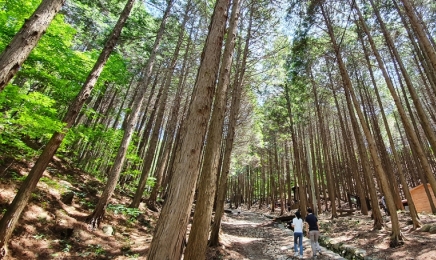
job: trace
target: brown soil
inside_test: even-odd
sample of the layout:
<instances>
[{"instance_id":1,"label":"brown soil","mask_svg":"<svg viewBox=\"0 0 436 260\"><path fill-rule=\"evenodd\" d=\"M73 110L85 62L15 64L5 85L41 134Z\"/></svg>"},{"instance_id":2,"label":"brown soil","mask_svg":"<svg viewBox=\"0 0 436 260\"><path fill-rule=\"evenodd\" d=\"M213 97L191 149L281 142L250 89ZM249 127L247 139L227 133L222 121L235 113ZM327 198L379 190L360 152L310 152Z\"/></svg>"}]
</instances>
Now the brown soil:
<instances>
[{"instance_id":1,"label":"brown soil","mask_svg":"<svg viewBox=\"0 0 436 260\"><path fill-rule=\"evenodd\" d=\"M98 230L88 230L85 220L92 210L103 187L101 182L56 158L44 174L23 213L10 241L7 260L40 259L145 259L152 237L152 231L159 214L151 211L141 205L140 215L135 217L108 209L103 222ZM254 207L250 210L244 208L241 214L226 214L223 218L221 238L221 246L208 249L207 259L254 259L258 260L275 259L292 259L292 233L264 215L278 216L266 209L262 210ZM403 246L389 249L389 222L384 230L372 232L372 222L369 216L358 214L331 220L328 214L318 216L325 230L321 230L323 236L327 236L337 243L341 242L366 250L367 254L375 259L436 259L436 234L411 230L411 226L406 223L410 218L406 212L399 213L405 242ZM0 167L0 217L12 201L17 190L32 165L0 157L2 163ZM117 191L110 203L114 205L128 205L132 198ZM68 205L62 202L62 194L71 190L75 194L72 204ZM422 223L436 223L436 217L432 215L420 215ZM103 232L105 226L112 226L115 231L113 235L108 235ZM305 259L311 256L310 247L306 238L305 243ZM324 254L317 259L335 259L331 254Z\"/></svg>"},{"instance_id":2,"label":"brown soil","mask_svg":"<svg viewBox=\"0 0 436 260\"><path fill-rule=\"evenodd\" d=\"M377 259L398 259L421 260L436 259L436 234L432 234L418 230L412 230L411 219L409 212L403 211L398 211L398 215L403 238L404 244L395 248L389 247L391 225L389 217L385 215L383 218L385 222L385 227L381 230L372 230L373 222L370 217L357 213L351 216L340 217L334 220L330 220L330 215L321 215L321 224L325 229L323 233L330 238L335 243L342 243L366 250L367 255ZM418 214L422 223L436 225L436 216L428 214Z\"/></svg>"},{"instance_id":3,"label":"brown soil","mask_svg":"<svg viewBox=\"0 0 436 260\"><path fill-rule=\"evenodd\" d=\"M17 225L9 243L7 260L40 259L137 259L146 254L152 235L151 227L155 225L158 214L150 211L144 207L140 208L141 214L134 218L124 213L107 210L104 221L96 231L89 230L85 220L92 211L92 205L96 205L98 194L103 188L101 182L55 158L45 172L24 211ZM32 166L24 162L11 161L6 158L7 164L0 165L0 217L12 201L18 188ZM110 204L117 205L128 205L130 198L116 193L111 200ZM75 193L72 204L68 205L62 202L61 195L69 190ZM109 235L104 233L102 229L109 225L113 227L115 234Z\"/></svg>"}]
</instances>

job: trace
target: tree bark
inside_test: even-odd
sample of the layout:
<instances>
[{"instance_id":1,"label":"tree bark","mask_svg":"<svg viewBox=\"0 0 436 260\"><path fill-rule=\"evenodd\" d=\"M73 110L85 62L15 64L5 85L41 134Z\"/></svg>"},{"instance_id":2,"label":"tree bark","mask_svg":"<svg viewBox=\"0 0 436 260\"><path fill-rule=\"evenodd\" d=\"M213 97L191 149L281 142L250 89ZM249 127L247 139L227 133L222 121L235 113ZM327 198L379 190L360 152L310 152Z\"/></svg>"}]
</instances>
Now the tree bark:
<instances>
[{"instance_id":1,"label":"tree bark","mask_svg":"<svg viewBox=\"0 0 436 260\"><path fill-rule=\"evenodd\" d=\"M29 199L39 180L42 176L44 171L62 142L68 130L72 126L85 102L88 98L100 75L109 57L115 46L132 8L135 0L128 0L121 14L117 23L109 37L93 68L89 74L79 93L69 107L67 112L63 119L64 127L62 132L55 132L49 141L17 193L13 201L0 221L0 259L7 254L7 243L23 210L27 204Z\"/></svg>"},{"instance_id":2,"label":"tree bark","mask_svg":"<svg viewBox=\"0 0 436 260\"><path fill-rule=\"evenodd\" d=\"M161 22L161 24L154 43L150 56L144 69L145 73L143 82L138 87L138 91L133 103L132 111L129 117L123 136L122 140L113 165L108 175L108 181L102 194L93 212L87 219L87 221L92 229L98 227L104 215L108 202L114 191L120 175L120 173L124 163L128 147L132 138L135 127L138 121L139 115L143 104L144 94L143 90L148 84L160 44L165 28L166 22L170 12L174 0L169 0Z\"/></svg>"},{"instance_id":3,"label":"tree bark","mask_svg":"<svg viewBox=\"0 0 436 260\"><path fill-rule=\"evenodd\" d=\"M226 138L224 148L222 166L219 185L217 192L217 205L211 232L209 242L209 246L217 246L219 242L219 232L221 225L222 216L224 211L225 198L227 187L228 174L230 170L231 154L233 146L236 125L240 107L240 102L242 94L243 82L243 78L244 78L252 31L254 5L250 7L249 18L246 38L245 39L245 45L241 59L240 58L242 50L241 51L242 41L239 40L237 55L236 60L242 62L236 64L236 71L233 84L233 89L231 105L229 115L228 132ZM265 191L266 189L265 184L266 180L265 171L262 171L263 189L263 198L265 198Z\"/></svg>"},{"instance_id":4,"label":"tree bark","mask_svg":"<svg viewBox=\"0 0 436 260\"><path fill-rule=\"evenodd\" d=\"M412 125L409 120L400 101L397 93L394 87L391 79L388 74L383 62L365 22L364 22L360 11L356 5L354 5L359 16L360 22L367 36L372 50L375 56L380 69L381 70L386 83L395 103L406 133L410 137L411 145L413 145L420 160L424 171L431 185L434 194L436 194L436 181L433 175L431 167L421 145L420 144L416 133L413 129Z\"/></svg>"},{"instance_id":5,"label":"tree bark","mask_svg":"<svg viewBox=\"0 0 436 260\"><path fill-rule=\"evenodd\" d=\"M26 20L20 30L6 47L0 56L0 93L18 71L31 52L36 46L41 37L46 31L50 24L65 2L65 0L43 0L30 18Z\"/></svg>"},{"instance_id":6,"label":"tree bark","mask_svg":"<svg viewBox=\"0 0 436 260\"><path fill-rule=\"evenodd\" d=\"M352 89L352 84L341 55L340 49L336 41L331 23L323 5L321 3L321 8L328 30L335 53L340 72L344 85L345 92L346 97L350 96L359 120L362 127L369 146L369 150L373 161L376 172L381 181L382 188L389 208L394 209L395 205L392 194L389 188L386 174L381 166L380 158L378 157L377 150L373 136L372 136L366 123L363 114ZM402 239L398 219L397 211L392 211L391 214L392 227L391 244L394 248L399 245Z\"/></svg>"},{"instance_id":7,"label":"tree bark","mask_svg":"<svg viewBox=\"0 0 436 260\"><path fill-rule=\"evenodd\" d=\"M193 221L185 254L185 259L201 259L205 258L211 218L216 189L216 180L218 173L218 165L220 154L220 147L222 143L223 125L226 106L228 87L230 80L230 73L232 64L240 6L240 0L233 0L230 20L222 61L211 119L203 158L203 164L198 186L198 196L194 214Z\"/></svg>"},{"instance_id":8,"label":"tree bark","mask_svg":"<svg viewBox=\"0 0 436 260\"><path fill-rule=\"evenodd\" d=\"M411 3L409 0L400 0L403 5L410 22L418 39L422 45L423 47L423 51L425 51L429 58L434 72L435 70L436 72L436 53L429 38L427 37L424 29L424 25L420 22L418 17L415 12Z\"/></svg>"},{"instance_id":9,"label":"tree bark","mask_svg":"<svg viewBox=\"0 0 436 260\"><path fill-rule=\"evenodd\" d=\"M153 260L174 259L180 259L182 253L184 236L191 209L193 199L194 191L199 173L199 165L208 121L210 114L214 92L219 66L226 22L229 0L217 0L211 22L209 31L203 51L201 61L194 88L195 90L181 135L179 145L172 170L173 174L169 187L168 195L165 203L162 209L149 250L147 259Z\"/></svg>"},{"instance_id":10,"label":"tree bark","mask_svg":"<svg viewBox=\"0 0 436 260\"><path fill-rule=\"evenodd\" d=\"M147 206L149 209L157 211L157 205L156 205L158 194L162 186L166 169L168 168L170 158L170 154L174 145L174 136L176 131L176 127L178 123L178 116L181 104L182 93L184 89L185 84L184 83L183 76L186 70L187 60L188 55L191 49L192 43L191 39L187 44L182 66L181 71L182 75L180 79L177 87L177 91L171 109L170 115L165 132L167 142L165 143L159 165L156 171L156 182L149 197L147 201ZM190 16L188 16L189 5L187 3L187 7L185 15L186 19ZM192 27L189 34L189 40L191 38L193 30ZM180 35L184 35L185 30L181 30ZM182 21L182 25L186 24L186 21L184 24ZM185 26L181 26L182 29ZM177 54L178 57L178 51Z\"/></svg>"},{"instance_id":11,"label":"tree bark","mask_svg":"<svg viewBox=\"0 0 436 260\"><path fill-rule=\"evenodd\" d=\"M397 152L386 116L385 112L375 79L373 73L372 68L370 62L369 55L365 43L361 37L359 37L364 51L365 57L370 75L373 85L380 111L385 127L392 152L397 167L400 180L406 198L408 202L409 208L411 215L414 227L414 229L418 228L421 224L413 201L410 193L408 184L406 182L404 175L405 175L404 170Z\"/></svg>"},{"instance_id":12,"label":"tree bark","mask_svg":"<svg viewBox=\"0 0 436 260\"><path fill-rule=\"evenodd\" d=\"M301 186L302 184L300 176L301 176L301 171L300 152L298 148L297 138L294 127L294 123L292 111L291 106L292 106L290 98L288 86L284 87L287 104L286 103L287 108L290 125L289 127L291 134L293 152L294 156L295 168L294 177L299 177L297 178L299 197L299 208L301 211L301 215L303 216L307 216L306 197L303 192L303 187Z\"/></svg>"},{"instance_id":13,"label":"tree bark","mask_svg":"<svg viewBox=\"0 0 436 260\"><path fill-rule=\"evenodd\" d=\"M327 138L326 136L328 132L324 124L324 121L319 104L318 97L318 93L317 93L315 84L312 76L310 71L309 73L311 80L312 84L312 88L314 95L314 99L316 110L316 114L318 118L318 124L319 122L321 140L323 157L325 158L325 162L327 166L325 173L326 173L327 185L329 196L331 202L332 210L332 218L337 218L336 207L335 198L336 198L334 189L336 185L333 179L332 172L331 164L328 158L328 147L331 147L327 143ZM340 196L339 199L340 201Z\"/></svg>"}]
</instances>

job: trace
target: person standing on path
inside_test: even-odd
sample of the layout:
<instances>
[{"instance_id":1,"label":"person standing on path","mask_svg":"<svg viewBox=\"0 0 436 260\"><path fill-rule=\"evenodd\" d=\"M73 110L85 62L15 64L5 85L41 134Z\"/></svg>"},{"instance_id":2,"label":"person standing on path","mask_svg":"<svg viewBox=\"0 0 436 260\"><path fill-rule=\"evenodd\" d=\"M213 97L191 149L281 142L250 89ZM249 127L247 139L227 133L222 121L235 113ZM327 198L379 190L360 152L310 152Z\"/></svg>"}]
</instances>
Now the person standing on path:
<instances>
[{"instance_id":1,"label":"person standing on path","mask_svg":"<svg viewBox=\"0 0 436 260\"><path fill-rule=\"evenodd\" d=\"M389 211L386 204L385 197L386 196L382 196L381 200L383 209L384 211L387 216L390 216Z\"/></svg>"},{"instance_id":2,"label":"person standing on path","mask_svg":"<svg viewBox=\"0 0 436 260\"><path fill-rule=\"evenodd\" d=\"M296 257L300 256L299 257L301 260L303 257L303 219L301 218L301 214L298 210L295 214L296 218L293 218L292 226L294 229L294 256ZM298 248L299 246L299 250L298 252ZM298 246L297 244L298 241Z\"/></svg>"},{"instance_id":3,"label":"person standing on path","mask_svg":"<svg viewBox=\"0 0 436 260\"><path fill-rule=\"evenodd\" d=\"M308 225L307 224L307 229L306 229L311 242L311 246L313 255L313 258L316 258L317 254L317 253L321 254L321 250L318 242L319 236L320 235L318 221L317 217L313 214L313 210L310 208L307 209L308 214L305 219Z\"/></svg>"}]
</instances>

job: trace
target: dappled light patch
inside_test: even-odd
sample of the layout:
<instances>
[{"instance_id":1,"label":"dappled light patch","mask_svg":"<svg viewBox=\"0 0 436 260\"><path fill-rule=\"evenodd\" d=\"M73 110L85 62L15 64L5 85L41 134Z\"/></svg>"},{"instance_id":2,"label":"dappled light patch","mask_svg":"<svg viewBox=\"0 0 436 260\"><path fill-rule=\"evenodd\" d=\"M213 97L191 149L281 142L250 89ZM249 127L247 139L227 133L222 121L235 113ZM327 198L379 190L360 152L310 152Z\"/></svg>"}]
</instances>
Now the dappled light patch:
<instances>
[{"instance_id":1,"label":"dappled light patch","mask_svg":"<svg viewBox=\"0 0 436 260\"><path fill-rule=\"evenodd\" d=\"M93 179L87 174L76 170L72 171L61 159L56 158L57 164L50 164L50 170L45 172L43 180L39 182L37 188L32 194L32 198L24 211L9 243L9 254L6 260L37 259L97 259L101 258L122 259L131 259L146 255L152 236L152 231L158 215L148 210L142 204L139 210L127 209L127 203L131 198L117 194L111 199L112 208L119 211L108 210L100 228L90 232L83 221L89 213L88 209L83 207L86 201L95 201L97 198L95 194L89 191L95 188L97 180ZM3 212L15 196L16 189L29 169L23 167L15 174L5 173L6 178L0 178L0 208ZM61 201L62 194L67 191L73 191L75 195L70 206ZM105 234L102 229L105 226L112 226L114 231L111 235ZM93 188L86 185L93 184Z\"/></svg>"},{"instance_id":2,"label":"dappled light patch","mask_svg":"<svg viewBox=\"0 0 436 260\"><path fill-rule=\"evenodd\" d=\"M373 230L373 220L369 217L357 212L354 215L333 219L328 212L319 215L321 230L322 246L329 245L330 250L326 250L318 259L333 259L332 252L343 253L350 257L354 254L355 259L366 257L377 259L416 259L421 260L436 259L433 248L436 241L436 234L411 229L412 224L408 212L399 211L401 231L405 240L403 245L394 248L390 248L390 231L389 218L384 215L385 227L381 230ZM225 214L225 220L222 225L221 246L219 250L215 248L210 250L216 253L217 250L224 259L270 259L269 256L274 256L274 259L286 259L292 255L293 240L291 231L281 223L275 223L272 218L279 217L279 212L272 213L269 209L261 210L254 207L250 210L245 210L240 216L233 214ZM436 216L429 214L421 214L420 218L423 224L436 225ZM310 256L310 244L305 245L305 255ZM220 258L207 258L211 260ZM236 258L237 253L240 258ZM263 249L260 253L259 248Z\"/></svg>"}]
</instances>

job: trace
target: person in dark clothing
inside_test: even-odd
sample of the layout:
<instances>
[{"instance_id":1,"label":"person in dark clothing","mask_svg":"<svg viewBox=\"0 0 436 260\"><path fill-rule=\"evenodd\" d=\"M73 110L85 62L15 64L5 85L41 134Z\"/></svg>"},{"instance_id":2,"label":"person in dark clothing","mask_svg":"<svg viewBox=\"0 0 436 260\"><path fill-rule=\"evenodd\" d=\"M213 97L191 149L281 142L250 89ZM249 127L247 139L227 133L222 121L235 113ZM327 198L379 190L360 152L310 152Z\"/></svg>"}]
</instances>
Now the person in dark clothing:
<instances>
[{"instance_id":1,"label":"person in dark clothing","mask_svg":"<svg viewBox=\"0 0 436 260\"><path fill-rule=\"evenodd\" d=\"M390 214L386 204L385 198L383 195L381 199L382 205L382 207L384 211L387 216L390 216Z\"/></svg>"},{"instance_id":2,"label":"person in dark clothing","mask_svg":"<svg viewBox=\"0 0 436 260\"><path fill-rule=\"evenodd\" d=\"M314 259L315 257L316 259L317 253L321 254L321 249L318 242L320 232L319 231L318 218L313 214L313 210L310 208L307 209L308 214L305 220L307 224L306 227L307 232L309 236L311 242L311 246Z\"/></svg>"}]
</instances>

